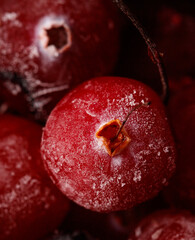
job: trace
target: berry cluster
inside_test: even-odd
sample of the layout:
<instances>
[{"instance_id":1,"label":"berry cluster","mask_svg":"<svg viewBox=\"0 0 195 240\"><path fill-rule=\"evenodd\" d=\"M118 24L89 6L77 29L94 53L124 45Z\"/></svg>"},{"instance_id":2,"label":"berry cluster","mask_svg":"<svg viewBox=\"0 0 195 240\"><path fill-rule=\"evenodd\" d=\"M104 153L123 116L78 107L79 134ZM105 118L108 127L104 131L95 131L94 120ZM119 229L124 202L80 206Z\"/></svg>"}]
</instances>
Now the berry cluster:
<instances>
[{"instance_id":1,"label":"berry cluster","mask_svg":"<svg viewBox=\"0 0 195 240\"><path fill-rule=\"evenodd\" d=\"M153 10L146 5L142 18L147 23L151 24L151 32L155 40L162 49L169 79L170 95L167 101L168 89L162 56L130 11L131 8L140 9L139 3L126 4L121 0L90 0L82 3L75 0L39 0L30 2L26 0L1 0L0 5L0 240L69 240L74 239L185 240L195 239L195 187L194 140L195 124L194 46L193 42L195 20L190 11L181 11L179 3L172 5L163 5L152 0ZM119 10L123 10L142 34L143 38L147 39L149 59L158 66L162 85L158 84L156 73L151 71L152 66L147 61L143 64L140 60L146 58L142 43L140 48L139 38ZM159 98L159 86L164 94ZM144 76L144 72L149 74L150 81ZM168 105L163 104L163 99ZM158 92L152 90L149 85Z\"/></svg>"}]
</instances>

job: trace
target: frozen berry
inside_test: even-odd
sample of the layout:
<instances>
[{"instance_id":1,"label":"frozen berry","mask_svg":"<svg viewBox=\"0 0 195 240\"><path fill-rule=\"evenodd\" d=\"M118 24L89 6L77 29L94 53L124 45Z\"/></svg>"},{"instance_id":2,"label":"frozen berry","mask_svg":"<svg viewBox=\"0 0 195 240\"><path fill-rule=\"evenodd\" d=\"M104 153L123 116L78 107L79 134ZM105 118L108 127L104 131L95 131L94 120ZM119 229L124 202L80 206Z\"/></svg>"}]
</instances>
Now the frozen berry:
<instances>
[{"instance_id":1,"label":"frozen berry","mask_svg":"<svg viewBox=\"0 0 195 240\"><path fill-rule=\"evenodd\" d=\"M0 33L0 93L9 103L13 107L19 111L26 112L30 111L34 113L37 118L44 118L65 92L80 82L95 76L100 76L109 73L113 68L116 61L118 49L119 31L118 25L119 20L117 12L110 0L91 0L82 3L75 0L61 0L57 1L47 0L28 1L24 0L2 0L0 3L0 20L1 24Z\"/></svg>"},{"instance_id":2,"label":"frozen berry","mask_svg":"<svg viewBox=\"0 0 195 240\"><path fill-rule=\"evenodd\" d=\"M168 181L175 167L175 153L174 144L165 113L164 107L159 98L153 91L143 84L134 80L116 77L102 77L85 82L70 93L58 104L52 112L47 122L42 139L42 154L45 166L50 176L61 191L77 203L89 209L97 211L107 212L117 210L127 209L156 195ZM131 113L123 128L122 123L130 112ZM149 106L147 102L152 102Z\"/></svg>"},{"instance_id":3,"label":"frozen berry","mask_svg":"<svg viewBox=\"0 0 195 240\"><path fill-rule=\"evenodd\" d=\"M177 77L173 77L169 78L169 82L170 94L172 98L172 95L174 95L182 91L182 89L190 87L190 85L193 85L194 81L195 80L191 77L186 75L186 76Z\"/></svg>"},{"instance_id":4,"label":"frozen berry","mask_svg":"<svg viewBox=\"0 0 195 240\"><path fill-rule=\"evenodd\" d=\"M155 213L147 217L140 222L136 228L134 234L128 239L131 240L185 240L191 240L195 239L195 217L190 214L191 213L180 211L182 212L178 212L171 210L163 210Z\"/></svg>"},{"instance_id":5,"label":"frozen berry","mask_svg":"<svg viewBox=\"0 0 195 240\"><path fill-rule=\"evenodd\" d=\"M177 149L178 153L176 173L170 185L167 190L166 195L167 200L172 204L179 207L184 207L189 209L195 212L195 177L195 164L194 160L195 152L195 146L194 142L195 136L195 84L193 84L183 89L170 98L169 106L168 107L170 119L174 132L175 136Z\"/></svg>"},{"instance_id":6,"label":"frozen berry","mask_svg":"<svg viewBox=\"0 0 195 240\"><path fill-rule=\"evenodd\" d=\"M195 52L195 44L194 46L195 38L195 20L194 16L186 13L178 12L178 11L168 7L164 7L158 12L157 23L155 30L155 37L157 41L159 47L164 53L164 57L168 72L174 76L180 76L184 74L190 74L194 75L195 71L194 72Z\"/></svg>"},{"instance_id":7,"label":"frozen berry","mask_svg":"<svg viewBox=\"0 0 195 240\"><path fill-rule=\"evenodd\" d=\"M62 220L67 212L68 208L68 201L56 188L48 177L43 167L40 154L41 127L29 121L10 115L2 115L0 118L0 187L0 240L19 240L26 239L35 240L39 239L47 233L54 230Z\"/></svg>"},{"instance_id":8,"label":"frozen berry","mask_svg":"<svg viewBox=\"0 0 195 240\"><path fill-rule=\"evenodd\" d=\"M138 223L145 217L153 212L163 208L167 207L167 204L165 204L164 200L161 195L161 193L156 197L134 207L128 210L114 212L109 214L109 224L112 228L111 230L114 234L115 238L112 239L121 239L127 240L129 235L133 232Z\"/></svg>"}]
</instances>

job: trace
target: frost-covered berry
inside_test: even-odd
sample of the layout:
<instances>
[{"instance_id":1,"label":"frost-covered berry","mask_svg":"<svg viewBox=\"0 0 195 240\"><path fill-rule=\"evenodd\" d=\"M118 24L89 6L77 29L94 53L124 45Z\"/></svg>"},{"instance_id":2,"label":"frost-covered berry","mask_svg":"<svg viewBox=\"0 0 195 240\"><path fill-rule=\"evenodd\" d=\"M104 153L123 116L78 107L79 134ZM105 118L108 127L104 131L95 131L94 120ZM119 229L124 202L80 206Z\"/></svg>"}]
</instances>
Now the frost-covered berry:
<instances>
[{"instance_id":1,"label":"frost-covered berry","mask_svg":"<svg viewBox=\"0 0 195 240\"><path fill-rule=\"evenodd\" d=\"M128 239L131 240L185 240L191 240L195 239L195 217L190 214L189 212L182 211L176 212L178 211L168 210L162 210L157 212L150 215L141 221L136 228L133 235Z\"/></svg>"},{"instance_id":2,"label":"frost-covered berry","mask_svg":"<svg viewBox=\"0 0 195 240\"><path fill-rule=\"evenodd\" d=\"M59 189L71 199L77 203L89 209L102 212L107 212L117 210L127 209L156 195L167 183L175 168L175 151L174 144L165 113L164 107L159 98L154 92L143 84L134 80L116 77L101 77L84 83L65 96L52 112L44 129L42 140L42 154L45 166L50 176ZM131 113L124 126L122 127L123 122L129 113Z\"/></svg>"},{"instance_id":3,"label":"frost-covered berry","mask_svg":"<svg viewBox=\"0 0 195 240\"><path fill-rule=\"evenodd\" d=\"M19 240L26 239L35 240L40 239L46 234L52 231L60 224L67 212L68 208L68 200L61 194L48 177L43 167L40 151L41 127L38 125L24 119L9 115L2 115L0 118L0 240Z\"/></svg>"},{"instance_id":4,"label":"frost-covered berry","mask_svg":"<svg viewBox=\"0 0 195 240\"><path fill-rule=\"evenodd\" d=\"M14 109L26 114L32 112L37 119L45 119L50 111L65 93L71 88L77 84L92 77L104 75L111 72L115 64L117 56L119 43L119 18L116 10L113 6L111 0L90 0L83 2L72 0L38 0L34 1L22 0L2 0L0 3L0 76L0 94L10 105Z\"/></svg>"}]
</instances>

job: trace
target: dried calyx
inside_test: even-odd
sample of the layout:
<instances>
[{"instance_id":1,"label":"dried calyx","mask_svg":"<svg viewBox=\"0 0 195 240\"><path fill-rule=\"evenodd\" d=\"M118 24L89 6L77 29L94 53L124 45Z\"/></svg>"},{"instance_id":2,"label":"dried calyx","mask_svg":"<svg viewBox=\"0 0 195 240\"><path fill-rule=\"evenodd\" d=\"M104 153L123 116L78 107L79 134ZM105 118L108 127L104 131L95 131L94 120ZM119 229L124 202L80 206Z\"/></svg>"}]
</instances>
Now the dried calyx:
<instances>
[{"instance_id":1,"label":"dried calyx","mask_svg":"<svg viewBox=\"0 0 195 240\"><path fill-rule=\"evenodd\" d=\"M118 119L117 119L109 122L104 125L97 131L96 136L97 138L101 138L102 142L105 147L108 154L113 157L114 156L119 153L129 144L130 140L130 138L124 128L121 130L119 134L118 133L119 130L122 124ZM117 138L116 136L117 134Z\"/></svg>"},{"instance_id":2,"label":"dried calyx","mask_svg":"<svg viewBox=\"0 0 195 240\"><path fill-rule=\"evenodd\" d=\"M108 154L112 157L118 154L124 149L125 149L130 142L131 140L127 132L124 127L124 126L132 112L133 112L140 108L140 107L147 106L151 104L151 102L146 102L148 103L143 103L136 106L132 109L130 110L125 119L122 123L121 123L119 119L112 120L102 126L96 133L96 137L101 140Z\"/></svg>"}]
</instances>

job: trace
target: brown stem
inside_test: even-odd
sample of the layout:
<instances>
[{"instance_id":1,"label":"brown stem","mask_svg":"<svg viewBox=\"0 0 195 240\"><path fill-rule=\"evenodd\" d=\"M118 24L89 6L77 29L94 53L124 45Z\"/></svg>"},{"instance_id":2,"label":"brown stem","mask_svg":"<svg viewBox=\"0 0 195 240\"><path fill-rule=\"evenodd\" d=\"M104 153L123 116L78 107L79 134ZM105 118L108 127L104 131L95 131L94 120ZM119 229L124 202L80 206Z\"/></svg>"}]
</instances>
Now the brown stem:
<instances>
[{"instance_id":1,"label":"brown stem","mask_svg":"<svg viewBox=\"0 0 195 240\"><path fill-rule=\"evenodd\" d=\"M133 24L137 29L145 41L151 53L153 58L153 62L157 65L160 76L162 88L161 98L164 103L166 103L168 99L168 81L167 76L163 62L162 58L162 54L157 51L156 45L151 38L150 38L141 24L138 20L136 16L132 13L128 6L123 2L125 0L113 0L113 1L124 14L130 19Z\"/></svg>"}]
</instances>

